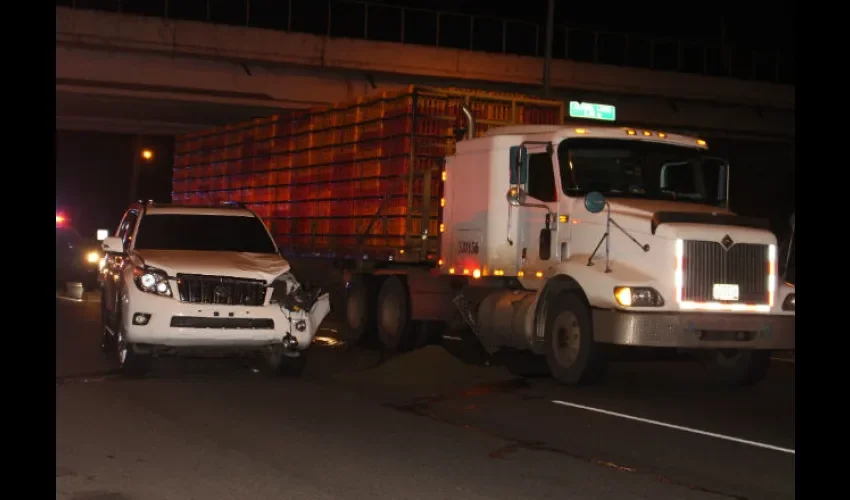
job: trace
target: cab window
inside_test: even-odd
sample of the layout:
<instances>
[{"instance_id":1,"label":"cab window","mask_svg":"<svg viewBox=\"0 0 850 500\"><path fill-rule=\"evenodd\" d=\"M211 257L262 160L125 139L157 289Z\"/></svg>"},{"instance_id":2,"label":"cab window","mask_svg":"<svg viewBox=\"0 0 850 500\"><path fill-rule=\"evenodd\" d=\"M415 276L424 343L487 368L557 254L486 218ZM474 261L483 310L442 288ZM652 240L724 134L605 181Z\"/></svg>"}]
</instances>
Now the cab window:
<instances>
[{"instance_id":1,"label":"cab window","mask_svg":"<svg viewBox=\"0 0 850 500\"><path fill-rule=\"evenodd\" d=\"M528 160L528 195L541 201L548 202L553 202L557 201L556 187L552 157L550 154L543 152L539 153L530 154Z\"/></svg>"}]
</instances>

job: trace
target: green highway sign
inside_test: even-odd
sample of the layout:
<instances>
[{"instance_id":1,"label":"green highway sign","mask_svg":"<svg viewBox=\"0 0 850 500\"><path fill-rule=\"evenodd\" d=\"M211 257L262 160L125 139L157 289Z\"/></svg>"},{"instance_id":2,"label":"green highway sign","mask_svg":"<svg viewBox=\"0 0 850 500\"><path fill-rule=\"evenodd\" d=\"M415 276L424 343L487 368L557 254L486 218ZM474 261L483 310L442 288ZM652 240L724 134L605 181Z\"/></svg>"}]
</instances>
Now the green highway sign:
<instances>
[{"instance_id":1,"label":"green highway sign","mask_svg":"<svg viewBox=\"0 0 850 500\"><path fill-rule=\"evenodd\" d=\"M599 104L576 101L569 101L569 116L575 118L581 118L608 121L615 121L616 117L616 108L612 105Z\"/></svg>"}]
</instances>

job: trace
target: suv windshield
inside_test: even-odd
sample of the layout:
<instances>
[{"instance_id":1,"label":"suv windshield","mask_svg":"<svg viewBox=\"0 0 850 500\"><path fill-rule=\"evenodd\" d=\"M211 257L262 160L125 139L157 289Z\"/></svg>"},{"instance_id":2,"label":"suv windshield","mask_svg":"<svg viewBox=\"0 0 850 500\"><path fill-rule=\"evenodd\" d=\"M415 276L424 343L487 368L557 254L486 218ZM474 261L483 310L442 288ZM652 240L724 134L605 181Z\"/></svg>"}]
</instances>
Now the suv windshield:
<instances>
[{"instance_id":1,"label":"suv windshield","mask_svg":"<svg viewBox=\"0 0 850 500\"><path fill-rule=\"evenodd\" d=\"M572 196L580 196L591 191L598 191L610 197L628 197L689 202L725 206L727 170L728 166L724 160L702 156L703 152L697 148L635 140L578 138L565 140L560 143L558 150L562 186L565 193Z\"/></svg>"},{"instance_id":2,"label":"suv windshield","mask_svg":"<svg viewBox=\"0 0 850 500\"><path fill-rule=\"evenodd\" d=\"M276 253L275 247L262 222L257 217L205 215L173 214L147 214L142 219L136 235L135 248L139 250L177 250L242 252L259 253Z\"/></svg>"}]
</instances>

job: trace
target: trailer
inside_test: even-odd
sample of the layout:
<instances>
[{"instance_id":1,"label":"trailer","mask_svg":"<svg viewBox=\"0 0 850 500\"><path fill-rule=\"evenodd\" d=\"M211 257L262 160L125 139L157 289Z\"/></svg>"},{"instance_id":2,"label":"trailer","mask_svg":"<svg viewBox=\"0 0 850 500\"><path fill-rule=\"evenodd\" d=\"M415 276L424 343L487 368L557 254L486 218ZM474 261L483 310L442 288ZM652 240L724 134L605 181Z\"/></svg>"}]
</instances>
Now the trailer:
<instances>
[{"instance_id":1,"label":"trailer","mask_svg":"<svg viewBox=\"0 0 850 500\"><path fill-rule=\"evenodd\" d=\"M614 347L663 349L692 352L720 379L735 385L756 383L766 375L771 351L795 349L795 290L778 276L776 238L766 221L740 216L729 211L729 163L709 155L707 142L695 137L627 127L563 124L563 103L522 96L455 89L412 87L326 107L281 115L186 136L177 141L173 201L185 203L244 202L266 221L283 251L291 256L316 256L346 267L345 322L351 336L364 340L374 333L385 350L404 351L426 344L454 319L466 323L485 349L493 355L515 354L507 367L520 375L543 368L564 384L594 383L604 375L610 350Z\"/></svg>"},{"instance_id":2,"label":"trailer","mask_svg":"<svg viewBox=\"0 0 850 500\"><path fill-rule=\"evenodd\" d=\"M350 337L365 340L376 332L381 345L392 350L408 350L422 345L437 337L456 310L447 281L435 278L439 264L440 237L446 226L441 222L444 203L442 174L446 157L454 153L457 139L465 135L480 137L491 127L527 124L563 124L564 102L544 100L521 95L451 88L409 86L319 108L276 115L182 136L176 142L172 202L188 204L212 204L227 201L243 203L266 220L281 250L290 257L322 257L347 268L346 319ZM394 316L386 311L391 304L395 309Z\"/></svg>"}]
</instances>

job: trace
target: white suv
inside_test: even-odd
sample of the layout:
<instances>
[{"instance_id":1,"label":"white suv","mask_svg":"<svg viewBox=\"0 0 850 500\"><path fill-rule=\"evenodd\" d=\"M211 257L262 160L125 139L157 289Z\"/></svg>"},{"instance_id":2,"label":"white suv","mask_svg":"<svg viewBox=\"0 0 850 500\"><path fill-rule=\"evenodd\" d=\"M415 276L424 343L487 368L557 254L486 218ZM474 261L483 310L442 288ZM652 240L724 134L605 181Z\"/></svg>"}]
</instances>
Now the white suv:
<instances>
[{"instance_id":1,"label":"white suv","mask_svg":"<svg viewBox=\"0 0 850 500\"><path fill-rule=\"evenodd\" d=\"M278 374L299 374L303 368L306 350L310 347L318 327L330 311L329 296L319 290L307 290L292 276L288 262L282 258L274 241L261 220L251 210L231 205L211 207L163 205L148 202L134 205L126 212L115 235L102 241L106 259L103 271L102 313L104 350L116 353L121 371L129 375L141 375L148 371L153 356L183 348L216 348L239 351L256 350L263 352L269 369Z\"/></svg>"}]
</instances>

